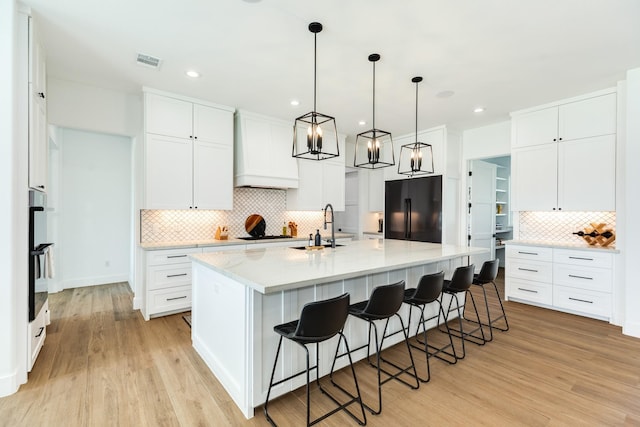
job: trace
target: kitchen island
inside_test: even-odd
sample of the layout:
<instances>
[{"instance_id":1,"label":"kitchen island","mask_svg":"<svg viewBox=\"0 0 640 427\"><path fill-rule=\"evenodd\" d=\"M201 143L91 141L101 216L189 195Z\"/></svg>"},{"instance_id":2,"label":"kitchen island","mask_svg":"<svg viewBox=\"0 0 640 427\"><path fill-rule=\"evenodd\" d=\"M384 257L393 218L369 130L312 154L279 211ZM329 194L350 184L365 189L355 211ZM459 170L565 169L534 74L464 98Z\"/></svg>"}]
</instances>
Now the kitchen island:
<instances>
[{"instance_id":1,"label":"kitchen island","mask_svg":"<svg viewBox=\"0 0 640 427\"><path fill-rule=\"evenodd\" d=\"M294 248L266 248L193 255L192 339L194 347L226 389L247 418L253 417L254 409L264 403L279 336L272 331L275 325L297 319L304 304L349 293L353 303L367 299L374 287L404 280L407 287L415 287L421 275L444 270L448 278L455 268L468 263L468 256L486 252L487 249L387 239L354 241L345 246L314 251L298 250ZM276 374L276 380L298 371L304 366L304 354L298 346L288 342L283 344L283 353ZM344 331L350 346L354 348L367 342L367 323L348 318ZM337 342L335 338L321 346L319 375L328 374ZM274 397L302 386L305 379L299 377L272 389ZM385 341L385 347L399 342L402 334L398 334ZM353 355L355 361L366 356L364 348ZM409 309L403 306L400 312L406 324ZM399 330L399 322L390 322L391 331ZM345 366L347 362L344 357L337 363L338 368ZM435 306L432 310L425 315L436 314ZM415 326L418 316L411 322Z\"/></svg>"}]
</instances>

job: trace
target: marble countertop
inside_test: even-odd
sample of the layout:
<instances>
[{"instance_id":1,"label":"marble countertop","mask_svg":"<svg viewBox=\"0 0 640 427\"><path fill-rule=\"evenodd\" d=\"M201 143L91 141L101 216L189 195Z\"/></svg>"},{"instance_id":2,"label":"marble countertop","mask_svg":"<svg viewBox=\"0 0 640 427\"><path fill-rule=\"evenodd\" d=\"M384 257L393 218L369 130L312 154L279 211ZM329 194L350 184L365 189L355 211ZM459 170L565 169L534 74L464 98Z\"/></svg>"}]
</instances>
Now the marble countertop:
<instances>
[{"instance_id":1,"label":"marble countertop","mask_svg":"<svg viewBox=\"0 0 640 427\"><path fill-rule=\"evenodd\" d=\"M185 248L208 247L216 246L239 245L250 245L258 243L273 243L287 241L291 241L308 242L308 236L300 235L293 238L287 238L260 240L241 240L243 239L229 237L229 240L218 240L212 239L206 240L176 241L141 243L138 245L145 250L152 250L175 249ZM335 234L336 239L353 238L353 234L337 232ZM332 236L329 234L321 234L323 240L326 240Z\"/></svg>"},{"instance_id":2,"label":"marble countertop","mask_svg":"<svg viewBox=\"0 0 640 427\"><path fill-rule=\"evenodd\" d=\"M458 258L464 256L488 252L486 248L474 248L460 246L397 240L366 239L351 242L345 246L315 251L298 250L284 247L276 247L217 253L196 254L191 256L192 260L253 289L264 294L367 275Z\"/></svg>"},{"instance_id":3,"label":"marble countertop","mask_svg":"<svg viewBox=\"0 0 640 427\"><path fill-rule=\"evenodd\" d=\"M544 241L518 240L509 240L504 242L505 244L510 245L521 245L541 247L549 247L561 249L572 249L579 250L598 251L610 253L619 253L620 251L613 246L602 247L600 246L592 246L585 243L563 243Z\"/></svg>"}]
</instances>

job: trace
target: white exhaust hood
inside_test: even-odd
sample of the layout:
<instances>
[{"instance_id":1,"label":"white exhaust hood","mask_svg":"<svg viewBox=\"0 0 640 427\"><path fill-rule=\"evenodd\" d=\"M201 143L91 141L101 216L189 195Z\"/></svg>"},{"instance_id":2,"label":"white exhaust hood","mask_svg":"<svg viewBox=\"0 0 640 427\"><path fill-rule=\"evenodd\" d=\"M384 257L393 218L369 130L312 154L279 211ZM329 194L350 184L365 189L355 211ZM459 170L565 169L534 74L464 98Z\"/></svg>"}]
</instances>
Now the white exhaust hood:
<instances>
[{"instance_id":1,"label":"white exhaust hood","mask_svg":"<svg viewBox=\"0 0 640 427\"><path fill-rule=\"evenodd\" d=\"M234 186L239 187L287 188L298 188L298 168L296 159L292 157L293 122L291 123L254 113L238 110L235 115L234 174Z\"/></svg>"}]
</instances>

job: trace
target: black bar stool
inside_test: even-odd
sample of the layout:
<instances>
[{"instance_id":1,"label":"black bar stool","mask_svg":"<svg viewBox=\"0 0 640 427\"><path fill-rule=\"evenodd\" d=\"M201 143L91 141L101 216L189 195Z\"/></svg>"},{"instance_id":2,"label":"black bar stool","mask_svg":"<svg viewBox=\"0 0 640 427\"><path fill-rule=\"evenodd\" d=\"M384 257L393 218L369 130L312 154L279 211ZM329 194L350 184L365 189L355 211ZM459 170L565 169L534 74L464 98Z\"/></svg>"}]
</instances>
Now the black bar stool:
<instances>
[{"instance_id":1,"label":"black bar stool","mask_svg":"<svg viewBox=\"0 0 640 427\"><path fill-rule=\"evenodd\" d=\"M453 311L457 311L458 315L459 330L448 326L447 331L439 330L448 333L460 338L462 345L462 349L461 356L456 355L459 360L464 359L466 354L465 347L465 341L473 342L478 345L484 345L486 342L483 329L481 325L470 331L465 331L463 327L463 311L460 307L458 296L459 293L465 293L465 306L467 297L470 298L476 315L477 323L480 322L479 315L473 294L469 291L473 281L474 269L474 265L462 266L455 269L451 280L444 280L443 295L447 294L451 295L444 322L447 323L449 314ZM481 336L472 335L479 331ZM455 307L452 307L455 300Z\"/></svg>"},{"instance_id":2,"label":"black bar stool","mask_svg":"<svg viewBox=\"0 0 640 427\"><path fill-rule=\"evenodd\" d=\"M313 425L339 411L344 410L361 425L366 425L366 417L355 372L346 338L342 332L348 313L350 298L348 293L341 296L326 300L308 303L303 308L299 320L275 326L274 330L280 337L264 408L264 414L271 425L276 425L268 413L269 398L272 387L292 379L306 373L306 390L307 426ZM351 370L355 385L357 396L347 393L351 399L345 403L341 403L326 391L320 384L318 367L319 357L319 343L332 338L336 335L340 335L337 346L339 349L341 340L346 347ZM306 369L274 383L274 377L283 338L289 339L303 347L306 354ZM310 371L316 369L316 382L321 392L329 397L338 407L313 420L310 420ZM307 345L316 343L316 365L310 368L309 359L309 352ZM360 404L360 409L362 413L362 420L358 419L347 407L356 402Z\"/></svg>"},{"instance_id":3,"label":"black bar stool","mask_svg":"<svg viewBox=\"0 0 640 427\"><path fill-rule=\"evenodd\" d=\"M351 350L353 352L367 348L367 361L369 365L377 369L378 389L378 409L376 410L365 404L364 405L372 414L380 414L382 410L382 397L381 386L393 378L413 389L419 388L418 377L411 351L406 330L402 319L398 312L403 302L405 282L403 280L393 284L380 286L374 289L369 299L349 306L349 314L357 318L367 321L369 326L367 344ZM410 366L404 368L381 357L382 347L385 339L394 334L386 335L389 319L395 315L399 319L411 362ZM372 363L370 359L371 336L372 328L374 332L376 356L376 365ZM382 339L378 341L378 331L375 320L386 320L382 335ZM381 368L381 360L398 370L395 375ZM405 373L416 379L415 386L399 377ZM387 375L387 379L381 380L381 372ZM336 350L336 359L349 353L338 355ZM413 373L408 372L413 369Z\"/></svg>"},{"instance_id":4,"label":"black bar stool","mask_svg":"<svg viewBox=\"0 0 640 427\"><path fill-rule=\"evenodd\" d=\"M493 328L497 329L501 331L509 331L509 326L504 308L495 280L497 276L499 267L499 259L493 259L495 260L485 261L482 266L479 274L474 274L473 285L479 286L482 290L484 298L488 323L481 323L482 326L489 326L489 337L486 341L492 341L493 337ZM497 317L492 319L490 314L486 291L484 285L488 284L492 284L499 302L502 314ZM494 326L494 324L501 319L504 319L505 327ZM474 323L479 323L473 320L468 320Z\"/></svg>"},{"instance_id":5,"label":"black bar stool","mask_svg":"<svg viewBox=\"0 0 640 427\"><path fill-rule=\"evenodd\" d=\"M425 275L420 278L417 288L406 289L404 293L404 303L410 304L409 318L407 328L410 334L412 310L415 307L420 310L420 317L417 325L415 334L416 340L421 346L416 345L412 343L411 346L425 353L427 370L427 374L426 378L417 377L423 382L428 382L430 379L430 370L429 359L434 356L451 364L455 364L457 359L451 333L448 334L450 343L442 347L436 347L429 344L427 340L426 323L433 319L446 318L440 299L444 283L444 272L441 272ZM438 307L438 311L436 315L425 319L424 312L427 305L437 301ZM421 325L423 330L423 342L419 338ZM445 358L439 355L442 353L447 354L450 358ZM451 353L445 350L451 347ZM429 349L436 350L430 353ZM445 323L447 330L449 325Z\"/></svg>"}]
</instances>

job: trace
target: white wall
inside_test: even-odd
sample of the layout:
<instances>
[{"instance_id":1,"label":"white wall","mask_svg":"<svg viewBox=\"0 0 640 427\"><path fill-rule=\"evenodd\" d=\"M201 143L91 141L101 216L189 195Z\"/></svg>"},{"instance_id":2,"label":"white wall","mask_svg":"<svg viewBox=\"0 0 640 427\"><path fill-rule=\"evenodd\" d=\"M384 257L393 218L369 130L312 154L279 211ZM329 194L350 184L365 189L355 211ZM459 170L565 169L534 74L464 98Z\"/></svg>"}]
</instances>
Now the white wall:
<instances>
[{"instance_id":1,"label":"white wall","mask_svg":"<svg viewBox=\"0 0 640 427\"><path fill-rule=\"evenodd\" d=\"M131 138L69 129L58 129L58 140L60 147L60 162L59 173L60 189L57 264L58 284L61 289L110 283L128 280L130 270L132 214L131 210L132 178L131 164L132 148Z\"/></svg>"},{"instance_id":2,"label":"white wall","mask_svg":"<svg viewBox=\"0 0 640 427\"><path fill-rule=\"evenodd\" d=\"M463 160L478 159L508 155L511 153L511 121L506 121L491 125L473 129L467 130L463 132L462 153Z\"/></svg>"},{"instance_id":3,"label":"white wall","mask_svg":"<svg viewBox=\"0 0 640 427\"><path fill-rule=\"evenodd\" d=\"M623 220L624 232L621 253L625 261L623 265L624 270L616 280L625 283L625 293L624 298L626 302L623 332L629 335L640 337L640 287L638 283L638 272L635 264L640 257L640 209L640 199L637 186L640 181L640 169L637 164L640 154L640 106L640 68L627 71L626 90L626 131L624 137L624 174L623 181L625 186Z\"/></svg>"}]
</instances>

